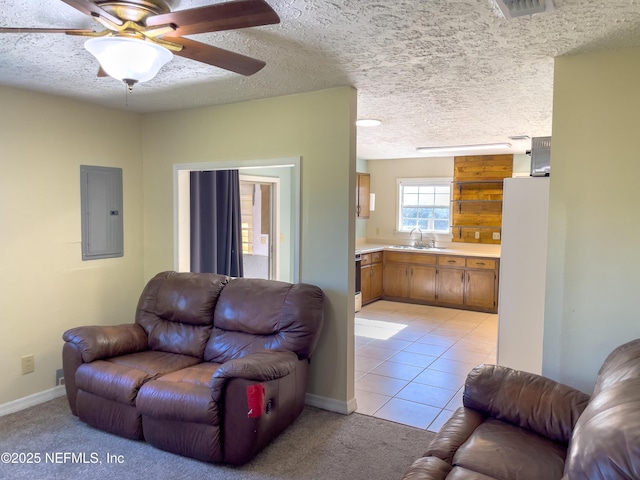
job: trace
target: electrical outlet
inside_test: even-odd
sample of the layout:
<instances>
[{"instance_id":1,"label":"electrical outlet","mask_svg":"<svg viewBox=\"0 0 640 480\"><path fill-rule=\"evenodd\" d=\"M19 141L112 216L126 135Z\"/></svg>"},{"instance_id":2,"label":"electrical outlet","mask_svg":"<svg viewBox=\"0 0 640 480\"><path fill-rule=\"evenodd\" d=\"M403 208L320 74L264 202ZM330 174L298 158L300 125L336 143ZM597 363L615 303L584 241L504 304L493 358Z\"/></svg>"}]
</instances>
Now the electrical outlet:
<instances>
[{"instance_id":1,"label":"electrical outlet","mask_svg":"<svg viewBox=\"0 0 640 480\"><path fill-rule=\"evenodd\" d=\"M477 230L474 234L475 239L480 239L480 232L478 231Z\"/></svg>"},{"instance_id":2,"label":"electrical outlet","mask_svg":"<svg viewBox=\"0 0 640 480\"><path fill-rule=\"evenodd\" d=\"M23 356L21 359L22 367L22 375L26 374L31 373L35 371L35 361L33 353L32 355Z\"/></svg>"},{"instance_id":3,"label":"electrical outlet","mask_svg":"<svg viewBox=\"0 0 640 480\"><path fill-rule=\"evenodd\" d=\"M502 235L498 232L493 232L492 235L492 239L495 240L500 240L501 236Z\"/></svg>"}]
</instances>

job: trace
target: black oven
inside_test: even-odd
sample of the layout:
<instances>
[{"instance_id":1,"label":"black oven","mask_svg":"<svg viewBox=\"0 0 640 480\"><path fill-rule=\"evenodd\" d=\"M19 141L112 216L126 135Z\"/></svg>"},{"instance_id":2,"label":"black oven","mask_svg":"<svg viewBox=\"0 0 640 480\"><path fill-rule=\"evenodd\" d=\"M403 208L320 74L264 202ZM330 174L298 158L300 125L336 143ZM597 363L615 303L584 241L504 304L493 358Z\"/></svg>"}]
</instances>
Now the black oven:
<instances>
[{"instance_id":1,"label":"black oven","mask_svg":"<svg viewBox=\"0 0 640 480\"><path fill-rule=\"evenodd\" d=\"M357 294L361 292L361 255L360 253L356 253L355 260L355 293Z\"/></svg>"}]
</instances>

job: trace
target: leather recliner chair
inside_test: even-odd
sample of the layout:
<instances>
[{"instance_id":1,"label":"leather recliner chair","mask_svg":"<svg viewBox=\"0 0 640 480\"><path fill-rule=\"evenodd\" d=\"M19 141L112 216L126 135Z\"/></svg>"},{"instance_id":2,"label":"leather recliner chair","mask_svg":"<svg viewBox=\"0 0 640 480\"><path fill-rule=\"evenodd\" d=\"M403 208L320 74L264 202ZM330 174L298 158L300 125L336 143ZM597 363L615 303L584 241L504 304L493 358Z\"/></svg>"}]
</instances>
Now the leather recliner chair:
<instances>
[{"instance_id":1,"label":"leather recliner chair","mask_svg":"<svg viewBox=\"0 0 640 480\"><path fill-rule=\"evenodd\" d=\"M471 371L466 380L462 407L457 410L432 441L423 457L415 461L404 476L404 480L626 480L640 479L640 338L618 347L607 357L598 374L594 391L591 396L542 376L495 365L482 365Z\"/></svg>"}]
</instances>

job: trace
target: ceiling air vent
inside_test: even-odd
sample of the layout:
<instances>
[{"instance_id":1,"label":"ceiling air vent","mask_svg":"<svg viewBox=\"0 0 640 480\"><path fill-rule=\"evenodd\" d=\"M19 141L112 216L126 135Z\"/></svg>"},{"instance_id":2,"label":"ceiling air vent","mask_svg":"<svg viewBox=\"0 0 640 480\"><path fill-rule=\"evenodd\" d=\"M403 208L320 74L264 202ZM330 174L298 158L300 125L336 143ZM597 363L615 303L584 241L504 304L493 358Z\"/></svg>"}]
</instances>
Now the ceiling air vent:
<instances>
[{"instance_id":1,"label":"ceiling air vent","mask_svg":"<svg viewBox=\"0 0 640 480\"><path fill-rule=\"evenodd\" d=\"M554 7L553 0L495 0L498 6L506 19L535 14L553 10Z\"/></svg>"}]
</instances>

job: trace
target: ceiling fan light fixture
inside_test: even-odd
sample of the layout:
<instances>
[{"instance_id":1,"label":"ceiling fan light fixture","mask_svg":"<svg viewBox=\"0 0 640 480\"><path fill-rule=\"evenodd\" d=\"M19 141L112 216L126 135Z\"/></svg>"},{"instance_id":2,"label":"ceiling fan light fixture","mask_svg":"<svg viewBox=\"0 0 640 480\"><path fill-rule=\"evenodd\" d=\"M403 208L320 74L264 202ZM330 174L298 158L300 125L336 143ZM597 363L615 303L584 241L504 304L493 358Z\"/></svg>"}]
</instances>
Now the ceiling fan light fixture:
<instances>
[{"instance_id":1,"label":"ceiling fan light fixture","mask_svg":"<svg viewBox=\"0 0 640 480\"><path fill-rule=\"evenodd\" d=\"M98 61L105 72L110 76L126 83L131 88L132 84L145 82L155 77L161 68L173 58L173 54L166 48L154 43L134 38L113 36L111 37L99 37L90 39L85 42L85 47Z\"/></svg>"},{"instance_id":2,"label":"ceiling fan light fixture","mask_svg":"<svg viewBox=\"0 0 640 480\"><path fill-rule=\"evenodd\" d=\"M379 126L382 122L380 120L376 119L359 119L355 121L356 125L356 126L367 127Z\"/></svg>"}]
</instances>

